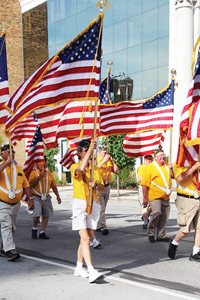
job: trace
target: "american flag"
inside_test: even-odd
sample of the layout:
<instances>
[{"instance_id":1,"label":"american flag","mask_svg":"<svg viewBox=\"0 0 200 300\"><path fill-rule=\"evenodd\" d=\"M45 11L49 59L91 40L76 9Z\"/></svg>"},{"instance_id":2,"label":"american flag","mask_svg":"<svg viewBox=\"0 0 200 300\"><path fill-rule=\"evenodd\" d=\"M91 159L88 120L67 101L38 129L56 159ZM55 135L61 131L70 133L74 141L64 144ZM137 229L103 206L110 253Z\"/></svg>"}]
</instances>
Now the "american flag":
<instances>
[{"instance_id":1,"label":"american flag","mask_svg":"<svg viewBox=\"0 0 200 300\"><path fill-rule=\"evenodd\" d=\"M110 91L110 73L108 73L108 76L102 80L101 84L100 85L99 99L101 104L108 104L110 103L109 99Z\"/></svg>"},{"instance_id":2,"label":"american flag","mask_svg":"<svg viewBox=\"0 0 200 300\"><path fill-rule=\"evenodd\" d=\"M7 65L6 48L6 44L5 35L4 35L0 37L0 125L5 124L8 114L8 112L3 106L7 101L9 97L8 77Z\"/></svg>"},{"instance_id":3,"label":"american flag","mask_svg":"<svg viewBox=\"0 0 200 300\"><path fill-rule=\"evenodd\" d=\"M27 176L32 169L35 163L37 163L41 161L44 161L44 144L42 140L42 136L39 125L38 124L31 144L28 153L27 158L24 165L24 168L23 168L26 175Z\"/></svg>"},{"instance_id":4,"label":"american flag","mask_svg":"<svg viewBox=\"0 0 200 300\"><path fill-rule=\"evenodd\" d=\"M11 140L13 145L14 143L15 145L16 141L20 141L20 140L25 138L31 140L31 142L33 138L36 130L37 124L38 126L38 121L36 117L32 112L31 114L22 121L15 126L11 132Z\"/></svg>"},{"instance_id":5,"label":"american flag","mask_svg":"<svg viewBox=\"0 0 200 300\"><path fill-rule=\"evenodd\" d=\"M69 101L66 106L61 118L59 121L58 127L56 135L56 139L63 137L71 138L76 137L80 137L93 135L94 129L95 104L94 101ZM99 133L99 109L97 109L97 136Z\"/></svg>"},{"instance_id":6,"label":"american flag","mask_svg":"<svg viewBox=\"0 0 200 300\"><path fill-rule=\"evenodd\" d=\"M99 18L90 23L84 31L83 31L69 43L52 58L50 59L26 81L25 81L11 97L7 103L7 106L12 110L14 114L7 122L6 129L9 130L18 122L24 118L27 114L38 108L59 103L68 99L79 100L98 100L99 85L100 79L100 68L101 46L102 18L100 15Z\"/></svg>"},{"instance_id":7,"label":"american flag","mask_svg":"<svg viewBox=\"0 0 200 300\"><path fill-rule=\"evenodd\" d=\"M124 140L122 145L125 153L127 154L125 155L132 157L136 157L153 154L154 150L160 145L163 146L163 144L165 137L165 131L162 130L158 131L148 131L140 133L134 134L129 134L124 137Z\"/></svg>"},{"instance_id":8,"label":"american flag","mask_svg":"<svg viewBox=\"0 0 200 300\"><path fill-rule=\"evenodd\" d=\"M185 105L182 112L180 126L180 136L177 157L176 162L178 165L185 166L192 165L198 160L199 152L199 145L194 144L199 144L200 140L199 139L200 130L199 117L199 113L200 91L200 46L198 50L197 60L195 66L194 74L190 89L189 90Z\"/></svg>"},{"instance_id":9,"label":"american flag","mask_svg":"<svg viewBox=\"0 0 200 300\"><path fill-rule=\"evenodd\" d=\"M69 147L65 154L63 158L60 160L60 164L65 167L69 170L72 164L74 164L77 160L78 162L77 150L75 149L71 149Z\"/></svg>"},{"instance_id":10,"label":"american flag","mask_svg":"<svg viewBox=\"0 0 200 300\"><path fill-rule=\"evenodd\" d=\"M35 113L39 122L42 135L43 139L44 142L46 147L49 148L57 147L58 145L56 137L56 135L58 128L59 122L61 118L66 105L66 103L62 103L56 106L51 106L42 108L35 110Z\"/></svg>"},{"instance_id":11,"label":"american flag","mask_svg":"<svg viewBox=\"0 0 200 300\"><path fill-rule=\"evenodd\" d=\"M188 128L187 138L186 141L186 145L189 146L200 144L200 98L199 101L191 106L190 111L190 120Z\"/></svg>"},{"instance_id":12,"label":"american flag","mask_svg":"<svg viewBox=\"0 0 200 300\"><path fill-rule=\"evenodd\" d=\"M57 147L58 143L57 142L58 138L66 138L70 139L76 137L81 137L82 139L93 135L94 119L94 109L95 111L94 101L68 101L67 104L61 104L55 107L47 107L35 110L40 126L44 143L47 148ZM99 111L97 111L97 133L98 135L99 121Z\"/></svg>"},{"instance_id":13,"label":"american flag","mask_svg":"<svg viewBox=\"0 0 200 300\"><path fill-rule=\"evenodd\" d=\"M195 66L194 74L193 79L191 83L191 86L188 93L185 105L184 106L181 117L180 128L180 135L182 136L186 134L187 134L187 130L189 125L190 120L189 118L190 112L190 108L193 104L197 103L200 99L200 46L198 50L197 60Z\"/></svg>"},{"instance_id":14,"label":"american flag","mask_svg":"<svg viewBox=\"0 0 200 300\"><path fill-rule=\"evenodd\" d=\"M128 101L120 102L116 104L112 104L106 105L100 104L100 120L101 124L100 129L103 135L135 133L143 131L161 129L165 130L173 127L173 115L174 93L174 80L173 82L160 92L155 95L149 99L140 101Z\"/></svg>"}]
</instances>

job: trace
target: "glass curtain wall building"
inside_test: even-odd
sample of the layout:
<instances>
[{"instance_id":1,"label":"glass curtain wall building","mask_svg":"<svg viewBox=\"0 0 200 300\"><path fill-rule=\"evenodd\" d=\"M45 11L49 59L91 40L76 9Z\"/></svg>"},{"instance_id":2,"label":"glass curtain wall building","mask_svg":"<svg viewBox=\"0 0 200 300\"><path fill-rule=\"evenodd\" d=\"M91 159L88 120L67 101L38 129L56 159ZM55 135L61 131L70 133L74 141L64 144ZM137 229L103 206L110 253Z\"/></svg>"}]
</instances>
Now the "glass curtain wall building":
<instances>
[{"instance_id":1,"label":"glass curtain wall building","mask_svg":"<svg viewBox=\"0 0 200 300\"><path fill-rule=\"evenodd\" d=\"M149 97L167 85L169 80L169 0L109 0L110 6L110 11L105 9L105 13L103 35L102 79L107 73L107 62L112 61L112 77L119 85L128 82L132 89L129 98L136 100ZM48 32L49 56L53 55L87 26L98 14L98 10L96 7L97 0L48 0ZM118 86L118 93L120 91Z\"/></svg>"}]
</instances>

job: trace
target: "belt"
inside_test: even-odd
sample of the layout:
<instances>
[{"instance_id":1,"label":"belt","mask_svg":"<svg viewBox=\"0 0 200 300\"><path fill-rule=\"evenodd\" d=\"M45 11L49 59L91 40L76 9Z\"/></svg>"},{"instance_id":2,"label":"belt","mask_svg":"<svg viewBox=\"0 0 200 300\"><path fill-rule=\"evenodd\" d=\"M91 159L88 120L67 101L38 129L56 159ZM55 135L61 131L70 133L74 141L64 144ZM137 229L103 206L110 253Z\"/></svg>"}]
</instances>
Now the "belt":
<instances>
[{"instance_id":1,"label":"belt","mask_svg":"<svg viewBox=\"0 0 200 300\"><path fill-rule=\"evenodd\" d=\"M9 203L0 199L0 202L2 202L9 205L13 206L17 204L19 202L13 203Z\"/></svg>"},{"instance_id":2,"label":"belt","mask_svg":"<svg viewBox=\"0 0 200 300\"><path fill-rule=\"evenodd\" d=\"M103 185L106 187L110 185L109 183L108 183Z\"/></svg>"},{"instance_id":3,"label":"belt","mask_svg":"<svg viewBox=\"0 0 200 300\"><path fill-rule=\"evenodd\" d=\"M177 195L183 197L191 199L200 200L200 197L196 198L195 197L191 195L187 195L179 193L177 193Z\"/></svg>"}]
</instances>

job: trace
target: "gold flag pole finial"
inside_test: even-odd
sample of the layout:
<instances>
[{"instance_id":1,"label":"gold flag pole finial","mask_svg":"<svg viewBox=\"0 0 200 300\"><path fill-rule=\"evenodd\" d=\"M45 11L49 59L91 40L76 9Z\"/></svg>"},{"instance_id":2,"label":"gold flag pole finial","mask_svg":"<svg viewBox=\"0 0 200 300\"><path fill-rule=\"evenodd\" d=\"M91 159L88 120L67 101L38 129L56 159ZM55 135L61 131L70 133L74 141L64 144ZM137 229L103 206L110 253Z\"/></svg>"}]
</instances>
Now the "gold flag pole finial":
<instances>
[{"instance_id":1,"label":"gold flag pole finial","mask_svg":"<svg viewBox=\"0 0 200 300\"><path fill-rule=\"evenodd\" d=\"M174 92L178 86L178 82L176 80L177 73L176 69L172 68L171 71L171 79L174 80Z\"/></svg>"},{"instance_id":2,"label":"gold flag pole finial","mask_svg":"<svg viewBox=\"0 0 200 300\"><path fill-rule=\"evenodd\" d=\"M113 64L113 62L111 61L109 61L107 62L108 72L111 73L111 67Z\"/></svg>"},{"instance_id":3,"label":"gold flag pole finial","mask_svg":"<svg viewBox=\"0 0 200 300\"><path fill-rule=\"evenodd\" d=\"M96 5L97 9L99 6L100 10L100 14L101 13L104 11L104 7L108 9L109 11L110 9L110 5L108 1L109 0L98 0L97 4Z\"/></svg>"}]
</instances>

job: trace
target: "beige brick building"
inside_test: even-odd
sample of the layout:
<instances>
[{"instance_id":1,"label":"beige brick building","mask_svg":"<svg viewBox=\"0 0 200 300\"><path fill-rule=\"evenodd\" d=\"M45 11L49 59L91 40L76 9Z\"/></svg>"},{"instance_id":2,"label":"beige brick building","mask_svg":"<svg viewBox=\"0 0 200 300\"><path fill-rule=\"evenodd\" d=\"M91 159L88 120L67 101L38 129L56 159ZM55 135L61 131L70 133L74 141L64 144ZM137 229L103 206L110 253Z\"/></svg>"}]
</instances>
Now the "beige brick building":
<instances>
[{"instance_id":1,"label":"beige brick building","mask_svg":"<svg viewBox=\"0 0 200 300\"><path fill-rule=\"evenodd\" d=\"M7 60L8 70L8 75L10 94L12 94L34 71L38 69L41 64L48 59L48 47L47 24L47 4L44 3L22 14L19 0L0 0L0 24L2 24L6 33ZM19 164L23 165L25 158L25 142L23 139L16 148L16 158Z\"/></svg>"}]
</instances>

